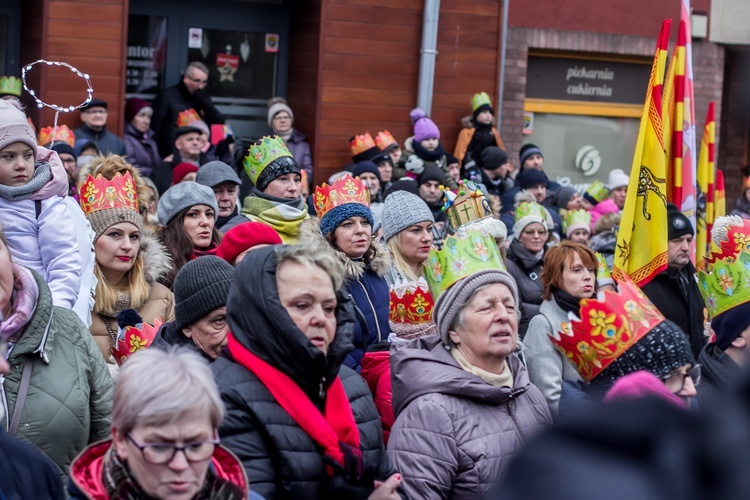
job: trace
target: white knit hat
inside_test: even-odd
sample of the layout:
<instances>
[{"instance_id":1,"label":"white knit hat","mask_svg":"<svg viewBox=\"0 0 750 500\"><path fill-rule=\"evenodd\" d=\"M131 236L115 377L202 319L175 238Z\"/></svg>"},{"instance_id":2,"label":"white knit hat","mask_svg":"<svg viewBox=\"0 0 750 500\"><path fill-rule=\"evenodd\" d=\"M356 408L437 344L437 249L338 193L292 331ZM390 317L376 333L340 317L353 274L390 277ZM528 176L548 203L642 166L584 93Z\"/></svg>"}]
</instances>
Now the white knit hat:
<instances>
[{"instance_id":1,"label":"white knit hat","mask_svg":"<svg viewBox=\"0 0 750 500\"><path fill-rule=\"evenodd\" d=\"M621 187L628 186L629 182L629 178L627 174L626 175L622 169L614 169L609 172L608 186L610 190L613 190Z\"/></svg>"}]
</instances>

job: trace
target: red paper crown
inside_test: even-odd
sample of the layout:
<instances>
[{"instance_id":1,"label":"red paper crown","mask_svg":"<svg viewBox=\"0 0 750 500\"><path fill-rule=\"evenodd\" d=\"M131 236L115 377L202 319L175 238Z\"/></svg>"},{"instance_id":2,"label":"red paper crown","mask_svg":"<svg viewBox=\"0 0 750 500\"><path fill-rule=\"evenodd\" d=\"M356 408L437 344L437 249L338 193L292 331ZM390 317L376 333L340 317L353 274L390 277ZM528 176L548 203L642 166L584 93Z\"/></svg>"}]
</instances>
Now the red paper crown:
<instances>
[{"instance_id":1,"label":"red paper crown","mask_svg":"<svg viewBox=\"0 0 750 500\"><path fill-rule=\"evenodd\" d=\"M375 138L375 142L378 148L382 151L392 144L397 143L397 142L390 132L386 130L379 132Z\"/></svg>"},{"instance_id":2,"label":"red paper crown","mask_svg":"<svg viewBox=\"0 0 750 500\"><path fill-rule=\"evenodd\" d=\"M707 261L714 261L718 259L724 259L737 254L742 251L750 251L750 220L743 219L737 216L726 216L715 219L712 234L711 256L707 257Z\"/></svg>"},{"instance_id":3,"label":"red paper crown","mask_svg":"<svg viewBox=\"0 0 750 500\"><path fill-rule=\"evenodd\" d=\"M190 108L179 113L177 124L178 127L183 127L188 126L197 121L202 121L202 119L196 111L195 109Z\"/></svg>"},{"instance_id":4,"label":"red paper crown","mask_svg":"<svg viewBox=\"0 0 750 500\"><path fill-rule=\"evenodd\" d=\"M659 311L630 279L619 282L619 292L607 291L601 292L596 299L582 299L580 307L581 320L571 318L571 322L563 323L561 332L550 336L552 342L557 348L574 366L584 381L589 382L598 375L635 343L665 319Z\"/></svg>"},{"instance_id":5,"label":"red paper crown","mask_svg":"<svg viewBox=\"0 0 750 500\"><path fill-rule=\"evenodd\" d=\"M54 142L65 142L74 148L75 144L75 134L65 125L58 125L54 133ZM53 127L49 126L41 129L38 135L38 143L41 145L45 145L52 142L52 135Z\"/></svg>"},{"instance_id":6,"label":"red paper crown","mask_svg":"<svg viewBox=\"0 0 750 500\"><path fill-rule=\"evenodd\" d=\"M368 131L363 134L354 136L350 141L350 151L353 156L357 155L372 148L376 147L375 143L372 137Z\"/></svg>"},{"instance_id":7,"label":"red paper crown","mask_svg":"<svg viewBox=\"0 0 750 500\"><path fill-rule=\"evenodd\" d=\"M432 320L432 312L434 305L433 299L426 282L421 285L417 284L412 287L400 287L390 291L389 316L390 322L408 324L419 324L430 323Z\"/></svg>"},{"instance_id":8,"label":"red paper crown","mask_svg":"<svg viewBox=\"0 0 750 500\"><path fill-rule=\"evenodd\" d=\"M141 323L140 326L129 326L119 330L116 344L113 350L113 354L118 365L122 365L128 357L132 356L134 353L151 345L162 323L161 319L157 319L153 326L147 323Z\"/></svg>"},{"instance_id":9,"label":"red paper crown","mask_svg":"<svg viewBox=\"0 0 750 500\"><path fill-rule=\"evenodd\" d=\"M315 206L319 219L323 219L324 215L334 208L341 205L351 203L358 203L364 205L369 208L370 200L370 195L368 187L358 178L353 178L348 174L338 179L330 186L325 183L315 188Z\"/></svg>"},{"instance_id":10,"label":"red paper crown","mask_svg":"<svg viewBox=\"0 0 750 500\"><path fill-rule=\"evenodd\" d=\"M81 207L85 215L102 210L121 208L139 211L138 199L133 179L128 171L123 175L117 172L112 180L108 180L100 174L94 179L90 174L81 187L80 202Z\"/></svg>"}]
</instances>

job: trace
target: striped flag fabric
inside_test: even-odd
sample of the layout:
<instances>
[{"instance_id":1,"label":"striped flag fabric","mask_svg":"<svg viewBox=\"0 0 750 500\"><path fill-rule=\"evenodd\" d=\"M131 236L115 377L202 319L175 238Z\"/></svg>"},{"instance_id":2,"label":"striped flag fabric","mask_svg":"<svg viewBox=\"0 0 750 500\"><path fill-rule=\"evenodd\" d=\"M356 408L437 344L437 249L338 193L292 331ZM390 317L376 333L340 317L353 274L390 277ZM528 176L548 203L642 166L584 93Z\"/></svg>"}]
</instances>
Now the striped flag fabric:
<instances>
[{"instance_id":1,"label":"striped flag fabric","mask_svg":"<svg viewBox=\"0 0 750 500\"><path fill-rule=\"evenodd\" d=\"M715 180L716 176L714 158L715 132L715 103L710 101L703 131L697 167L697 179L699 191L696 232L696 267L702 269L704 265L704 259L707 255L711 236L711 231L714 219Z\"/></svg>"}]
</instances>

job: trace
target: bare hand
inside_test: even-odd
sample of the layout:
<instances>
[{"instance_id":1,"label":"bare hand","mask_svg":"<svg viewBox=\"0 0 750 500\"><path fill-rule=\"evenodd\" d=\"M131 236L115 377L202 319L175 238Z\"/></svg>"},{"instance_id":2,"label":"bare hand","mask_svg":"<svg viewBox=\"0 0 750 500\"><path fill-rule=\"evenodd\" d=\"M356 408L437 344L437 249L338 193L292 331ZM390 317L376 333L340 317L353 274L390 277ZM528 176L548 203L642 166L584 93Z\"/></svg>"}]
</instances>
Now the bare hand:
<instances>
[{"instance_id":1,"label":"bare hand","mask_svg":"<svg viewBox=\"0 0 750 500\"><path fill-rule=\"evenodd\" d=\"M379 481L375 481L375 490L369 495L368 500L400 500L400 496L396 490L400 485L403 477L399 474L392 474L385 482Z\"/></svg>"}]
</instances>

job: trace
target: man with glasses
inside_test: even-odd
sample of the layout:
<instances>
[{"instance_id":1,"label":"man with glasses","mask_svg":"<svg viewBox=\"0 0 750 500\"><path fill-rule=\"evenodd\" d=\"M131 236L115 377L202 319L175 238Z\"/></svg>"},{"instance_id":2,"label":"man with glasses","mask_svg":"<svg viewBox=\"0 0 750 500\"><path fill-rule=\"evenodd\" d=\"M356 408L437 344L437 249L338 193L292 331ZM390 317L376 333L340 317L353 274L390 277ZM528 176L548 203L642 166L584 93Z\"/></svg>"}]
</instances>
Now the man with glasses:
<instances>
[{"instance_id":1,"label":"man with glasses","mask_svg":"<svg viewBox=\"0 0 750 500\"><path fill-rule=\"evenodd\" d=\"M106 130L106 126L108 115L108 102L94 98L86 106L82 107L80 116L82 124L79 128L75 129L74 133L77 143L83 140L92 141L103 154L114 154L124 156L126 153L124 141L118 136Z\"/></svg>"},{"instance_id":2,"label":"man with glasses","mask_svg":"<svg viewBox=\"0 0 750 500\"><path fill-rule=\"evenodd\" d=\"M206 92L206 87L209 81L209 69L201 62L190 62L186 68L181 80L178 84L166 89L155 99L153 107L154 111L151 122L151 128L158 136L161 155L166 156L170 154L175 137L179 114L184 110L194 109L208 125L225 123L225 118L213 103L210 97Z\"/></svg>"}]
</instances>

